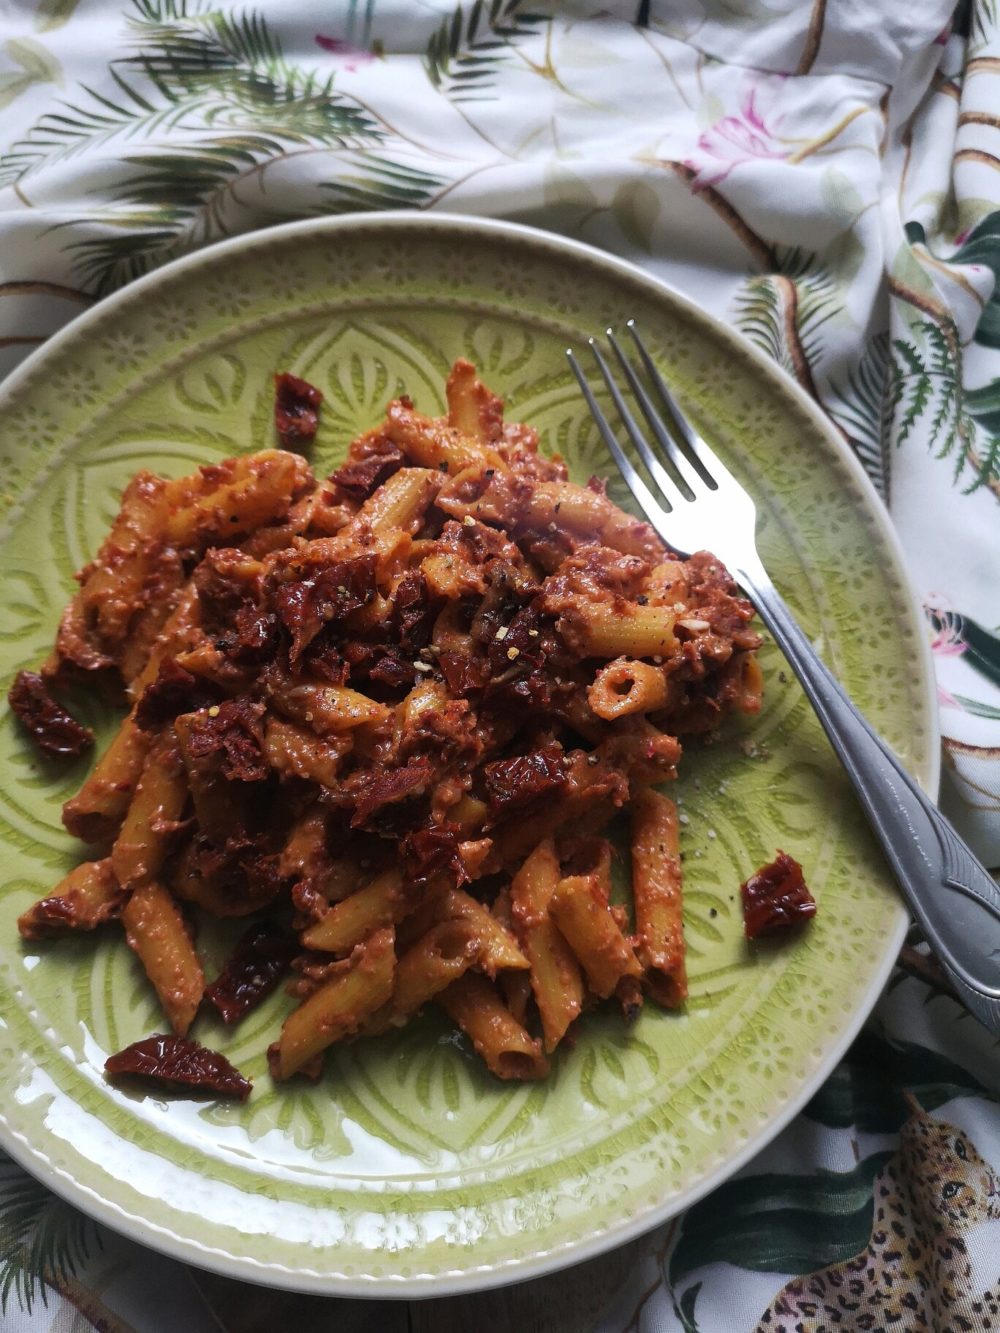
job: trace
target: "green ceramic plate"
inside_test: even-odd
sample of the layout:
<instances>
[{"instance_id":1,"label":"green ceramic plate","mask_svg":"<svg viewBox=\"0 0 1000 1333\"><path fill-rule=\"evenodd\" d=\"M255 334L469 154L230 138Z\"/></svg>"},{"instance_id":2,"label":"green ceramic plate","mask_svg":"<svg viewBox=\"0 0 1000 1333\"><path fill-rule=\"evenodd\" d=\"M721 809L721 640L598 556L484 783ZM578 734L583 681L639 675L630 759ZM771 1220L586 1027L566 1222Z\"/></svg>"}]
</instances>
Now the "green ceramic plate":
<instances>
[{"instance_id":1,"label":"green ceramic plate","mask_svg":"<svg viewBox=\"0 0 1000 1333\"><path fill-rule=\"evenodd\" d=\"M0 895L0 1141L28 1170L97 1218L167 1253L241 1278L337 1294L439 1294L537 1275L628 1239L704 1194L773 1136L824 1077L873 1004L904 933L904 912L808 705L771 648L763 652L769 687L764 713L712 747L690 746L681 768L691 999L682 1015L648 1009L630 1033L613 1013L594 1015L543 1086L501 1086L432 1013L397 1035L337 1050L320 1085L272 1087L263 1055L291 1001L279 993L233 1035L203 1016L194 1035L223 1050L256 1081L251 1101L237 1107L139 1097L107 1085L101 1073L106 1054L163 1026L147 985L117 931L41 947L20 944L14 918L73 864L78 849L60 827L59 808L86 772L43 765L3 715L0 820L5 847ZM322 469L404 389L424 410L438 410L450 361L465 354L506 398L510 417L535 423L580 480L610 467L566 366L563 347L634 315L700 428L759 500L764 561L825 656L871 719L932 789L937 749L925 646L888 522L856 463L806 398L742 341L662 285L591 249L531 230L452 217L393 214L294 224L232 241L148 276L79 319L13 376L2 391L3 682L44 655L76 570L96 548L126 480L140 465L178 475L205 461L272 444L272 371L287 368L320 385L326 396L316 458ZM754 951L743 943L737 885L780 846L802 861L821 907L814 925L779 947ZM85 716L107 736L114 720L87 703Z\"/></svg>"}]
</instances>

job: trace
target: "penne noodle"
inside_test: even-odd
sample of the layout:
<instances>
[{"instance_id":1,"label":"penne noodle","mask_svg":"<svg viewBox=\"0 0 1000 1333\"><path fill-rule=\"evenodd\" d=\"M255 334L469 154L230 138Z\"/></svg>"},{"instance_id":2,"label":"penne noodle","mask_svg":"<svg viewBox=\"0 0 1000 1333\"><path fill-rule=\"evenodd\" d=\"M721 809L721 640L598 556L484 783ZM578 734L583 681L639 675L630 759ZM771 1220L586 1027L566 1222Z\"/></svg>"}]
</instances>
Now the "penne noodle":
<instances>
[{"instance_id":1,"label":"penne noodle","mask_svg":"<svg viewBox=\"0 0 1000 1333\"><path fill-rule=\"evenodd\" d=\"M736 704L740 711L749 714L755 714L760 711L763 699L763 674L758 660L754 653L743 652L733 655L729 665L734 672L738 673L739 687Z\"/></svg>"},{"instance_id":2,"label":"penne noodle","mask_svg":"<svg viewBox=\"0 0 1000 1333\"><path fill-rule=\"evenodd\" d=\"M613 720L630 714L657 711L665 706L670 695L667 680L662 670L641 660L622 657L600 669L587 692L587 699L591 711L603 720Z\"/></svg>"},{"instance_id":3,"label":"penne noodle","mask_svg":"<svg viewBox=\"0 0 1000 1333\"><path fill-rule=\"evenodd\" d=\"M445 894L440 909L442 917L465 921L474 932L478 942L477 965L492 977L505 970L528 970L529 963L514 934L484 906L464 891L452 889Z\"/></svg>"},{"instance_id":4,"label":"penne noodle","mask_svg":"<svg viewBox=\"0 0 1000 1333\"><path fill-rule=\"evenodd\" d=\"M164 532L169 543L181 547L206 546L215 538L224 537L229 544L235 538L286 516L295 496L308 484L310 474L306 461L298 455L284 450L267 450L227 460L216 466L202 468L198 474L167 483L164 492L168 513Z\"/></svg>"},{"instance_id":5,"label":"penne noodle","mask_svg":"<svg viewBox=\"0 0 1000 1333\"><path fill-rule=\"evenodd\" d=\"M385 706L346 686L326 685L316 683L281 684L272 691L271 697L274 704L290 718L307 726L321 736L346 732L358 727L381 722L388 718L390 710Z\"/></svg>"},{"instance_id":6,"label":"penne noodle","mask_svg":"<svg viewBox=\"0 0 1000 1333\"><path fill-rule=\"evenodd\" d=\"M179 592L174 607L164 624L161 632L141 667L129 683L129 696L134 702L139 700L147 686L155 681L163 662L189 645L198 632L199 598L193 580L189 580Z\"/></svg>"},{"instance_id":7,"label":"penne noodle","mask_svg":"<svg viewBox=\"0 0 1000 1333\"><path fill-rule=\"evenodd\" d=\"M388 1003L392 996L395 967L394 934L390 927L378 931L354 949L343 970L336 973L288 1016L284 1023L279 1040L270 1051L274 1076L281 1081L287 1079L307 1066L331 1044L359 1030L367 1019Z\"/></svg>"},{"instance_id":8,"label":"penne noodle","mask_svg":"<svg viewBox=\"0 0 1000 1333\"><path fill-rule=\"evenodd\" d=\"M87 843L103 843L115 835L132 801L152 739L151 735L138 729L132 712L123 721L115 737L76 796L71 798L63 805L62 818L67 831Z\"/></svg>"},{"instance_id":9,"label":"penne noodle","mask_svg":"<svg viewBox=\"0 0 1000 1333\"><path fill-rule=\"evenodd\" d=\"M188 796L186 772L174 734L167 732L157 739L149 751L138 785L111 853L111 865L118 883L125 888L132 888L158 876L165 860Z\"/></svg>"},{"instance_id":10,"label":"penne noodle","mask_svg":"<svg viewBox=\"0 0 1000 1333\"><path fill-rule=\"evenodd\" d=\"M521 1025L526 1025L533 998L530 967L524 970L504 970L496 980L506 1005L513 1016ZM509 884L500 890L492 906L492 914L505 929L513 934L513 923L511 913Z\"/></svg>"},{"instance_id":11,"label":"penne noodle","mask_svg":"<svg viewBox=\"0 0 1000 1333\"><path fill-rule=\"evenodd\" d=\"M86 620L94 625L103 644L117 645L123 640L139 606L146 601L144 591L163 555L163 543L168 517L166 494L169 484L145 471L134 476L123 493L119 512L94 562L89 566L81 585L79 606Z\"/></svg>"},{"instance_id":12,"label":"penne noodle","mask_svg":"<svg viewBox=\"0 0 1000 1333\"><path fill-rule=\"evenodd\" d=\"M462 611L456 602L448 602L438 615L434 624L431 637L431 645L439 652L449 652L466 656L471 653L473 642L467 628L462 628Z\"/></svg>"},{"instance_id":13,"label":"penne noodle","mask_svg":"<svg viewBox=\"0 0 1000 1333\"><path fill-rule=\"evenodd\" d=\"M663 547L650 525L625 513L603 495L590 489L567 482L541 482L533 488L524 521L532 528L547 531L552 524L589 540L598 539L602 544L623 553L656 559L662 558Z\"/></svg>"},{"instance_id":14,"label":"penne noodle","mask_svg":"<svg viewBox=\"0 0 1000 1333\"><path fill-rule=\"evenodd\" d=\"M88 843L105 842L115 835L131 802L152 741L152 734L137 727L134 708L123 721L115 737L76 796L67 801L63 808L63 822L68 831ZM132 683L130 694L137 702L147 686L156 679L161 662L189 637L195 622L197 595L190 582L183 591L147 661Z\"/></svg>"},{"instance_id":15,"label":"penne noodle","mask_svg":"<svg viewBox=\"0 0 1000 1333\"><path fill-rule=\"evenodd\" d=\"M389 439L414 463L424 468L457 473L470 466L478 464L502 469L506 467L503 458L493 449L446 423L426 417L399 402L390 404L387 414Z\"/></svg>"},{"instance_id":16,"label":"penne noodle","mask_svg":"<svg viewBox=\"0 0 1000 1333\"><path fill-rule=\"evenodd\" d=\"M550 902L559 882L559 865L551 840L547 839L537 846L514 877L510 887L511 917L522 948L530 963L532 986L542 1025L546 1052L551 1053L582 1009L584 991L579 966L569 946L550 917Z\"/></svg>"},{"instance_id":17,"label":"penne noodle","mask_svg":"<svg viewBox=\"0 0 1000 1333\"><path fill-rule=\"evenodd\" d=\"M183 761L197 821L201 831L213 842L221 848L234 830L246 827L249 804L247 784L227 780L221 769L221 756L219 752L202 754L196 741L204 710L178 716L174 722L174 731Z\"/></svg>"},{"instance_id":18,"label":"penne noodle","mask_svg":"<svg viewBox=\"0 0 1000 1333\"><path fill-rule=\"evenodd\" d=\"M624 976L640 977L643 969L609 908L607 897L595 876L581 875L561 879L550 901L549 911L559 930L568 943L585 973L590 990L600 998L606 998L613 994Z\"/></svg>"},{"instance_id":19,"label":"penne noodle","mask_svg":"<svg viewBox=\"0 0 1000 1333\"><path fill-rule=\"evenodd\" d=\"M477 376L475 367L468 360L460 359L454 363L446 384L449 424L460 433L484 446L497 444L502 440L503 414L503 401L484 386Z\"/></svg>"},{"instance_id":20,"label":"penne noodle","mask_svg":"<svg viewBox=\"0 0 1000 1333\"><path fill-rule=\"evenodd\" d=\"M165 1014L175 1034L185 1036L199 1006L204 990L204 977L187 925L175 900L159 882L152 880L141 883L132 893L121 913L128 945L137 954L159 998Z\"/></svg>"},{"instance_id":21,"label":"penne noodle","mask_svg":"<svg viewBox=\"0 0 1000 1333\"><path fill-rule=\"evenodd\" d=\"M318 803L309 807L294 823L287 836L279 858L279 873L286 878L300 879L305 878L314 880L329 875L331 862L327 844L327 813Z\"/></svg>"},{"instance_id":22,"label":"penne noodle","mask_svg":"<svg viewBox=\"0 0 1000 1333\"><path fill-rule=\"evenodd\" d=\"M486 978L471 972L467 972L438 995L438 1002L456 1025L464 1031L491 1072L501 1079L533 1080L545 1077L548 1072L548 1064L539 1041L531 1036L504 1006L493 984Z\"/></svg>"},{"instance_id":23,"label":"penne noodle","mask_svg":"<svg viewBox=\"0 0 1000 1333\"><path fill-rule=\"evenodd\" d=\"M116 880L109 857L98 861L85 862L75 867L55 886L50 894L35 903L18 918L18 928L22 937L29 940L38 940L76 931L90 930L107 921L118 917L127 895Z\"/></svg>"},{"instance_id":24,"label":"penne noodle","mask_svg":"<svg viewBox=\"0 0 1000 1333\"><path fill-rule=\"evenodd\" d=\"M440 921L403 954L398 961L390 1010L392 1025L396 1025L415 1014L441 991L475 964L481 948L481 941L473 923L459 919Z\"/></svg>"},{"instance_id":25,"label":"penne noodle","mask_svg":"<svg viewBox=\"0 0 1000 1333\"><path fill-rule=\"evenodd\" d=\"M494 846L486 868L497 870L523 860L534 847L560 830L579 832L584 822L588 833L598 833L613 816L617 806L623 803L629 787L621 775L628 767L617 763L612 755L613 772L609 774L609 765L602 752L602 746L589 755L576 751L566 769L566 782L557 795L546 802L542 808L527 816L505 822L492 831Z\"/></svg>"},{"instance_id":26,"label":"penne noodle","mask_svg":"<svg viewBox=\"0 0 1000 1333\"><path fill-rule=\"evenodd\" d=\"M361 531L369 529L376 534L398 528L408 533L415 531L439 488L442 479L438 473L425 466L402 469L389 478L364 504L337 540L354 537Z\"/></svg>"},{"instance_id":27,"label":"penne noodle","mask_svg":"<svg viewBox=\"0 0 1000 1333\"><path fill-rule=\"evenodd\" d=\"M645 983L650 994L663 1006L673 1008L682 1003L687 993L682 916L681 873L677 811L673 802L650 788L644 788L634 793L632 803L632 881L638 939L637 953L645 971Z\"/></svg>"},{"instance_id":28,"label":"penne noodle","mask_svg":"<svg viewBox=\"0 0 1000 1333\"><path fill-rule=\"evenodd\" d=\"M622 656L630 658L665 656L676 646L673 627L677 615L671 609L650 604L643 606L633 602L617 607L610 604L582 602L573 617L574 632L587 655L608 658Z\"/></svg>"},{"instance_id":29,"label":"penne noodle","mask_svg":"<svg viewBox=\"0 0 1000 1333\"><path fill-rule=\"evenodd\" d=\"M332 789L336 786L338 773L343 761L353 748L352 734L349 730L320 739L314 732L270 715L265 724L264 753L270 765L276 772L316 783L321 788Z\"/></svg>"},{"instance_id":30,"label":"penne noodle","mask_svg":"<svg viewBox=\"0 0 1000 1333\"><path fill-rule=\"evenodd\" d=\"M366 886L341 899L322 918L303 933L302 942L307 949L333 953L347 953L376 929L398 922L408 911L411 903L404 889L402 872L397 868L391 868L378 875Z\"/></svg>"},{"instance_id":31,"label":"penne noodle","mask_svg":"<svg viewBox=\"0 0 1000 1333\"><path fill-rule=\"evenodd\" d=\"M481 799L465 794L449 809L448 817L462 832L471 834L482 830L486 823L489 812L487 804Z\"/></svg>"},{"instance_id":32,"label":"penne noodle","mask_svg":"<svg viewBox=\"0 0 1000 1333\"><path fill-rule=\"evenodd\" d=\"M163 554L154 573L144 586L143 594L146 604L137 614L118 650L118 666L131 695L133 685L141 676L160 643L166 625L185 595L186 585L183 564L178 553L172 551ZM156 653L157 668L163 654Z\"/></svg>"}]
</instances>

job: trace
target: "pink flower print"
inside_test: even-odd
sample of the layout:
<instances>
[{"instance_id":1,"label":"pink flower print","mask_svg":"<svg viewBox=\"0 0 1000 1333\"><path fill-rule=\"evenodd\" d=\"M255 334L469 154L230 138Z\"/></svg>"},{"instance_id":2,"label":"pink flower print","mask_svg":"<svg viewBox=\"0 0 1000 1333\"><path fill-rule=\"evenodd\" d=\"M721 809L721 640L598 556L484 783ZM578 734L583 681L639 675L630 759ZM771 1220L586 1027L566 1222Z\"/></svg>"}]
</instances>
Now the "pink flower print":
<instances>
[{"instance_id":1,"label":"pink flower print","mask_svg":"<svg viewBox=\"0 0 1000 1333\"><path fill-rule=\"evenodd\" d=\"M930 646L933 655L946 657L962 655L966 650L967 646L960 636L959 619L956 613L934 604L926 603L925 609L936 632Z\"/></svg>"},{"instance_id":2,"label":"pink flower print","mask_svg":"<svg viewBox=\"0 0 1000 1333\"><path fill-rule=\"evenodd\" d=\"M924 605L924 609L935 632L930 645L932 656L945 658L960 656L966 652L967 646L960 636L960 620L955 612L936 602L928 600ZM945 688L938 679L937 686L937 697L939 706L963 711L962 706L950 691Z\"/></svg>"},{"instance_id":3,"label":"pink flower print","mask_svg":"<svg viewBox=\"0 0 1000 1333\"><path fill-rule=\"evenodd\" d=\"M324 50L331 54L341 58L343 69L347 72L355 72L360 66L373 62L376 58L370 51L352 44L342 39L316 34L314 38L315 43Z\"/></svg>"},{"instance_id":4,"label":"pink flower print","mask_svg":"<svg viewBox=\"0 0 1000 1333\"><path fill-rule=\"evenodd\" d=\"M936 686L936 691L937 701L940 708L948 708L960 711L965 711L963 707L951 692L938 682Z\"/></svg>"},{"instance_id":5,"label":"pink flower print","mask_svg":"<svg viewBox=\"0 0 1000 1333\"><path fill-rule=\"evenodd\" d=\"M775 135L782 117L775 118L769 128L759 107L760 84L754 83L747 89L738 114L727 115L716 121L700 135L693 154L683 164L696 173L692 186L695 193L722 182L737 165L750 161L764 159L782 160L788 157L792 150L792 146L782 146Z\"/></svg>"}]
</instances>

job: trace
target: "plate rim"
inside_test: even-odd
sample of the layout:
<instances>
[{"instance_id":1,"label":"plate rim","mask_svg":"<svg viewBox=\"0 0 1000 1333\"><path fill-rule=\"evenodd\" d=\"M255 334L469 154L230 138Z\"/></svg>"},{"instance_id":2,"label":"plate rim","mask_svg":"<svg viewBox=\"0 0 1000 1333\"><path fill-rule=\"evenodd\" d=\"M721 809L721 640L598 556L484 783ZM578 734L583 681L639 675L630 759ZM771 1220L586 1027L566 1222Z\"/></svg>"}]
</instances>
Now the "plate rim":
<instances>
[{"instance_id":1,"label":"plate rim","mask_svg":"<svg viewBox=\"0 0 1000 1333\"><path fill-rule=\"evenodd\" d=\"M402 209L296 220L231 237L171 261L96 302L57 331L0 382L0 408L53 356L88 331L88 327L182 274L290 236L359 231L460 231L476 237L506 238L575 257L593 267L645 287L652 295L682 309L686 317L735 350L786 399L789 394L858 486L887 551L903 593L895 610L908 619L919 649L913 659L914 684L921 688L926 744L917 779L934 800L938 795L941 770L940 734L930 645L900 539L887 508L858 460L814 399L783 369L745 337L664 279L634 263L586 242L514 221L448 212ZM798 1113L832 1072L867 1020L890 975L910 917L900 897L896 900L894 929L887 933L884 955L861 994L850 1021L798 1089L769 1124L750 1137L735 1154L684 1191L588 1239L570 1240L526 1258L495 1260L481 1268L421 1272L410 1277L354 1277L264 1265L122 1214L118 1205L66 1175L9 1126L0 1106L0 1145L14 1161L62 1199L110 1229L175 1260L244 1282L297 1292L378 1299L424 1299L480 1291L540 1277L577 1265L635 1240L698 1202L764 1150Z\"/></svg>"}]
</instances>

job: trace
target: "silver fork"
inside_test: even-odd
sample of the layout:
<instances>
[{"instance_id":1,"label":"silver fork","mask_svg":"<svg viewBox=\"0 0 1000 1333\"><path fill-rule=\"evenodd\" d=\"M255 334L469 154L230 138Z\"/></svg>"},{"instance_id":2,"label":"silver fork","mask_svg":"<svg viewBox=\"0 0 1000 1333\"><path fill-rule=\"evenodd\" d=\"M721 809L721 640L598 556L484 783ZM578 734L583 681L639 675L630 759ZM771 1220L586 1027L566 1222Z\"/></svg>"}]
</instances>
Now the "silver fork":
<instances>
[{"instance_id":1,"label":"silver fork","mask_svg":"<svg viewBox=\"0 0 1000 1333\"><path fill-rule=\"evenodd\" d=\"M991 1031L1000 1033L1000 887L858 711L817 654L763 567L755 545L756 510L752 499L684 417L630 320L627 326L647 380L666 412L664 416L610 328L606 334L625 380L648 428L648 437L636 420L598 343L590 338L590 347L626 433L646 467L657 491L650 489L621 446L571 349L566 354L598 427L637 503L664 541L682 556L706 548L718 556L743 588L795 672L848 775L907 901L955 988L971 1012Z\"/></svg>"}]
</instances>

